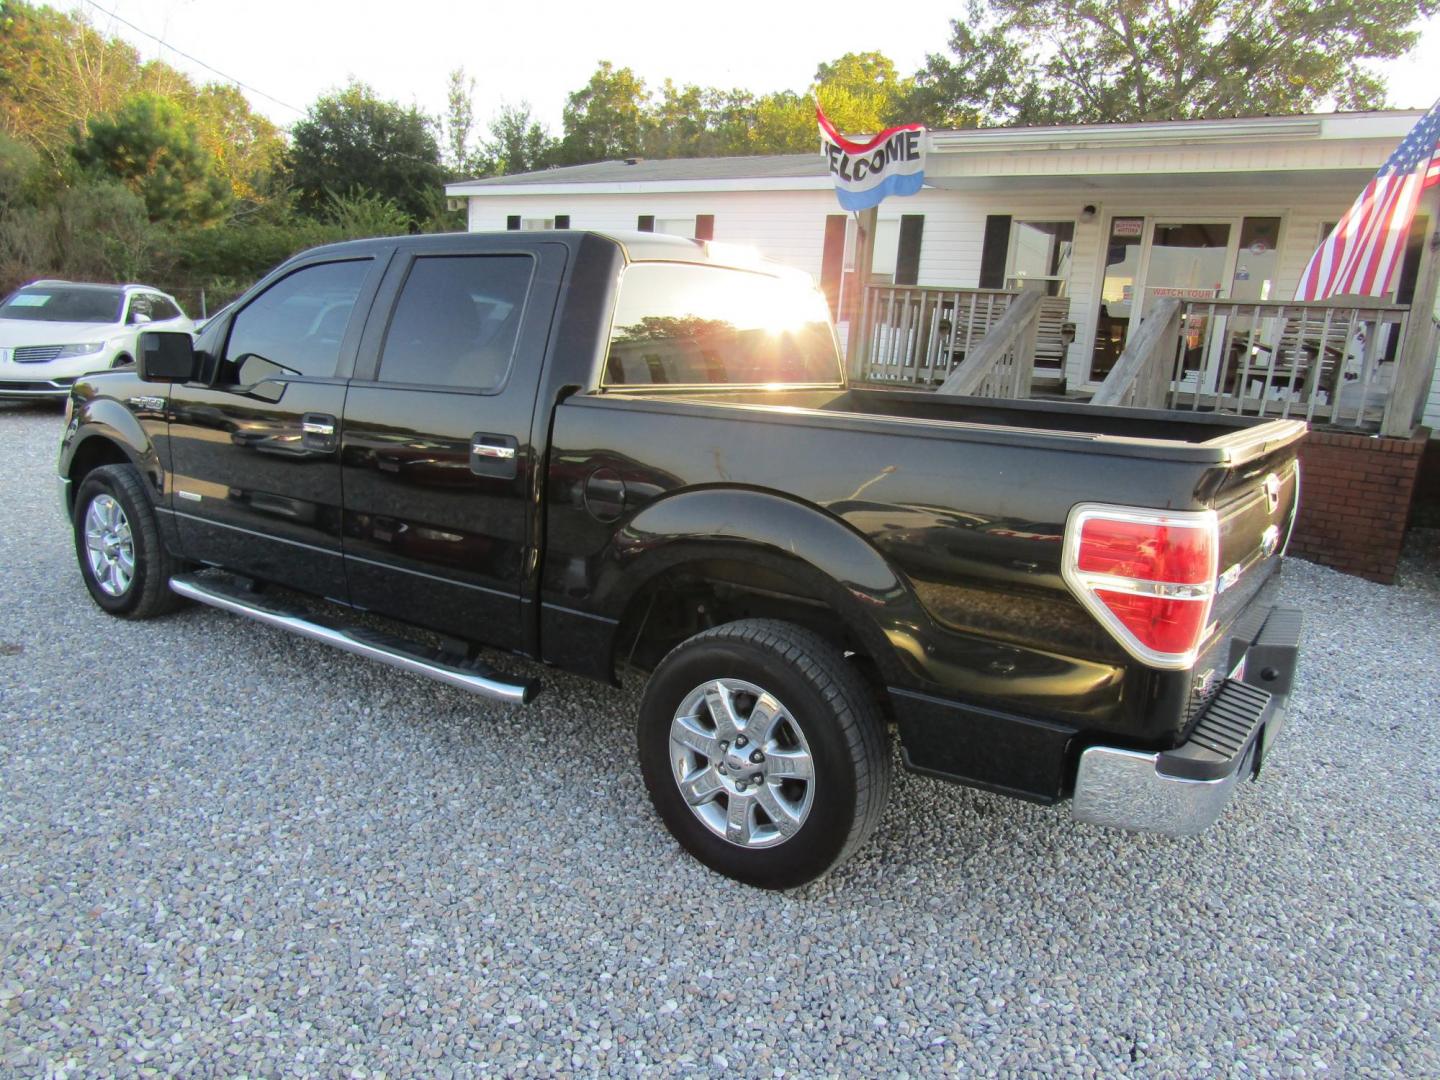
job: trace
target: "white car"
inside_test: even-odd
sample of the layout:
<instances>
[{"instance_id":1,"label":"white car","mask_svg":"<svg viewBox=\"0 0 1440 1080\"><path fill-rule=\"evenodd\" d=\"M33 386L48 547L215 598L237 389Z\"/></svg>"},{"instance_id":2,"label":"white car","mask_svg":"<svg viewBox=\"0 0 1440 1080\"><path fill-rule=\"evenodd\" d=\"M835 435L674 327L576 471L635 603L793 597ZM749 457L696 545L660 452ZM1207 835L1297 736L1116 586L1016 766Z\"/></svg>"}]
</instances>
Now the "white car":
<instances>
[{"instance_id":1,"label":"white car","mask_svg":"<svg viewBox=\"0 0 1440 1080\"><path fill-rule=\"evenodd\" d=\"M0 306L0 399L52 398L64 400L76 378L89 372L131 363L137 352L139 334L144 330L193 331L193 324L172 297L144 285L101 285L39 280L15 291Z\"/></svg>"}]
</instances>

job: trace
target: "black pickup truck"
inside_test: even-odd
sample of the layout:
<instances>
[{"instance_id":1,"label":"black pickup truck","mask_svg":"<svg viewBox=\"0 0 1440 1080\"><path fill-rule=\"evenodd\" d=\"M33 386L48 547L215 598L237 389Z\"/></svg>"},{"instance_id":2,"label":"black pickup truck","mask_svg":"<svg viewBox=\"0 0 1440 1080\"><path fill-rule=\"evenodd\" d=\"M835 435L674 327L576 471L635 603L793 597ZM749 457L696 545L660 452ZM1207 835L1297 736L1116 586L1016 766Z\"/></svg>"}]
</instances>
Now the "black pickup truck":
<instances>
[{"instance_id":1,"label":"black pickup truck","mask_svg":"<svg viewBox=\"0 0 1440 1080\"><path fill-rule=\"evenodd\" d=\"M1298 422L943 396L847 385L826 303L806 277L709 243L649 234L515 233L366 240L309 251L280 266L198 335L146 333L137 365L79 379L69 401L59 469L81 571L94 601L114 615L142 619L196 600L506 702L528 703L540 686L491 667L510 653L607 681L626 669L649 673L637 727L640 766L655 808L681 844L709 866L749 883L783 888L814 879L850 855L876 827L890 789L892 726L907 768L1042 803L1069 799L1080 820L1185 835L1215 820L1239 778L1253 776L1280 727L1298 652L1299 616L1268 601L1298 501Z\"/></svg>"}]
</instances>

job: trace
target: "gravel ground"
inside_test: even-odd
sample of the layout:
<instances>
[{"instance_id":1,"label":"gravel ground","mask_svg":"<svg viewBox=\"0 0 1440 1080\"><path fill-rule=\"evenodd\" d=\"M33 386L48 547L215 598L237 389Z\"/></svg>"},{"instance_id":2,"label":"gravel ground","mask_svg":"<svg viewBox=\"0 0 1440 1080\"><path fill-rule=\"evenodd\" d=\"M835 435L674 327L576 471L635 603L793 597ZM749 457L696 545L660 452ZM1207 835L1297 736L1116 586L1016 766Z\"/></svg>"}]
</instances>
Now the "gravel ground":
<instances>
[{"instance_id":1,"label":"gravel ground","mask_svg":"<svg viewBox=\"0 0 1440 1080\"><path fill-rule=\"evenodd\" d=\"M530 709L505 708L203 608L137 626L103 616L83 591L50 476L61 421L53 410L0 405L0 566L0 1074L13 1075L446 1076L639 1073L746 1076L1060 1072L1073 1075L1440 1074L1440 827L1433 709L1440 696L1440 573L1418 555L1393 589L1294 561L1287 567L1286 598L1308 611L1304 664L1288 730L1261 784L1247 786L1217 828L1184 842L1076 826L1066 814L903 774L876 840L828 880L788 894L758 893L710 873L683 855L649 810L632 750L631 700L602 686L546 672L547 692Z\"/></svg>"}]
</instances>

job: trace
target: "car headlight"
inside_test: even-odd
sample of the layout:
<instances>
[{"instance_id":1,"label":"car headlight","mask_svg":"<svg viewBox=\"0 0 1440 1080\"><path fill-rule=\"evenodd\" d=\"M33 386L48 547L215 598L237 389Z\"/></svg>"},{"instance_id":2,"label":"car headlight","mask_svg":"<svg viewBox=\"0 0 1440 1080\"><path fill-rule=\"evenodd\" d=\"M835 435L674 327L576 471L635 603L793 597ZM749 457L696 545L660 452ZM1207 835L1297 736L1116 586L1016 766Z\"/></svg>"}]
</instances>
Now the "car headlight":
<instances>
[{"instance_id":1,"label":"car headlight","mask_svg":"<svg viewBox=\"0 0 1440 1080\"><path fill-rule=\"evenodd\" d=\"M65 345L57 355L55 359L62 359L90 355L101 351L104 347L105 342L91 342Z\"/></svg>"}]
</instances>

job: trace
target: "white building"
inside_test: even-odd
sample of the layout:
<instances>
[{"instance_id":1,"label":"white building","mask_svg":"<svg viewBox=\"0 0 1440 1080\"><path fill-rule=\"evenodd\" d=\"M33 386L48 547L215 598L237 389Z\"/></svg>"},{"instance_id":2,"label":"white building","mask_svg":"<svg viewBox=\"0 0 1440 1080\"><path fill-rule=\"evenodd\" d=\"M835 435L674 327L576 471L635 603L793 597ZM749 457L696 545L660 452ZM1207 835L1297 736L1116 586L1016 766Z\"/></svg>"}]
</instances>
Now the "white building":
<instances>
[{"instance_id":1,"label":"white building","mask_svg":"<svg viewBox=\"0 0 1440 1080\"><path fill-rule=\"evenodd\" d=\"M930 132L925 189L916 196L887 200L880 209L872 280L954 288L1004 288L1041 278L1052 295L1069 297L1074 335L1063 364L1071 388L1096 388L1123 345L1135 296L1287 300L1316 245L1421 115L1417 110L1086 126ZM839 207L819 153L770 157L618 161L450 184L446 194L467 201L470 231L541 228L648 229L753 246L764 255L811 273L836 297L853 247L854 222ZM1418 217L1394 302L1410 304L1427 221ZM1425 422L1440 428L1439 381L1431 390ZM1433 297L1414 313L1433 310Z\"/></svg>"}]
</instances>

